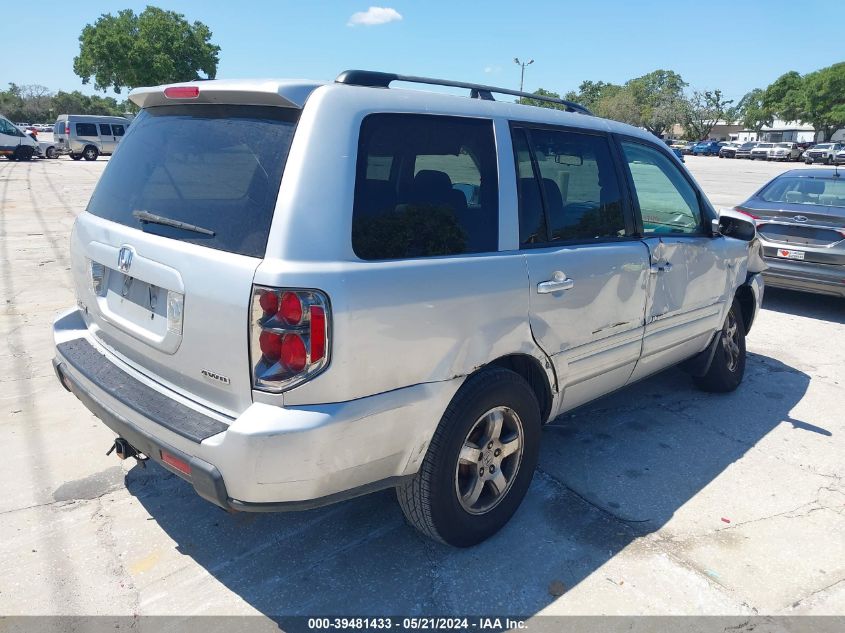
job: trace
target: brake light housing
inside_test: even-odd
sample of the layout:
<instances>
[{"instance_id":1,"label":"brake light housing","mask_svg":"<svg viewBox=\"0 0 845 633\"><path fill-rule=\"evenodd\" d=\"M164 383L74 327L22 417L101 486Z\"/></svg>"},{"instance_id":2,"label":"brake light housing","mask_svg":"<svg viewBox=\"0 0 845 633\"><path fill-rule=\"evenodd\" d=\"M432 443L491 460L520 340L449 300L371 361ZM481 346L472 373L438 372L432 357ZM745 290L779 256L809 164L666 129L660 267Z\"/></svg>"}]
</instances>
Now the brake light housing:
<instances>
[{"instance_id":1,"label":"brake light housing","mask_svg":"<svg viewBox=\"0 0 845 633\"><path fill-rule=\"evenodd\" d=\"M169 99L194 99L198 97L199 93L199 86L172 86L164 89L164 96Z\"/></svg>"},{"instance_id":2,"label":"brake light housing","mask_svg":"<svg viewBox=\"0 0 845 633\"><path fill-rule=\"evenodd\" d=\"M737 206L733 208L734 211L749 217L756 222L762 218L752 213L740 206Z\"/></svg>"},{"instance_id":3,"label":"brake light housing","mask_svg":"<svg viewBox=\"0 0 845 633\"><path fill-rule=\"evenodd\" d=\"M281 393L313 378L328 367L330 352L330 336L331 314L328 296L318 290L254 286L251 307L250 338L250 363L252 371L252 385L254 389L272 393Z\"/></svg>"}]
</instances>

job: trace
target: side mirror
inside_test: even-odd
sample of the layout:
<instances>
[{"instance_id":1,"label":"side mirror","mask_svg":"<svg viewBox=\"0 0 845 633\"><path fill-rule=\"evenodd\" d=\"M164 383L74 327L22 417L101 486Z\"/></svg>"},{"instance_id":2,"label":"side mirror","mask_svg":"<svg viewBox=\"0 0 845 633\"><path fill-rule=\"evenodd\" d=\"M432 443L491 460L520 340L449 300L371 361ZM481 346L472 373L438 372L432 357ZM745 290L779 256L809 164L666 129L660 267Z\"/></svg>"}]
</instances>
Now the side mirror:
<instances>
[{"instance_id":1,"label":"side mirror","mask_svg":"<svg viewBox=\"0 0 845 633\"><path fill-rule=\"evenodd\" d=\"M714 235L721 235L749 242L753 241L757 237L756 226L752 220L746 216L738 213L732 210L723 210L720 214L719 219L712 219L711 229Z\"/></svg>"}]
</instances>

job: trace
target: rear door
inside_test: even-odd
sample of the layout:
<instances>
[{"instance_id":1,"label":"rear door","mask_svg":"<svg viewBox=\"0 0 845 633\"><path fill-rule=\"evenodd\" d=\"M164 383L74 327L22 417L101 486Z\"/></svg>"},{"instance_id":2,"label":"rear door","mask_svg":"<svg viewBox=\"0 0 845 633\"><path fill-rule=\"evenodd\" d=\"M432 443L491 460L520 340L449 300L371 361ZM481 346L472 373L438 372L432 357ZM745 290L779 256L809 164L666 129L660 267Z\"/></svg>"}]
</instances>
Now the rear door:
<instances>
[{"instance_id":1,"label":"rear door","mask_svg":"<svg viewBox=\"0 0 845 633\"><path fill-rule=\"evenodd\" d=\"M101 153L110 154L114 151L115 143L112 128L110 124L100 123L98 126L100 137L100 149Z\"/></svg>"},{"instance_id":2,"label":"rear door","mask_svg":"<svg viewBox=\"0 0 845 633\"><path fill-rule=\"evenodd\" d=\"M119 144L125 134L126 129L124 124L112 124L111 126L113 135L113 139L115 147Z\"/></svg>"},{"instance_id":3,"label":"rear door","mask_svg":"<svg viewBox=\"0 0 845 633\"><path fill-rule=\"evenodd\" d=\"M86 145L93 145L99 149L100 143L99 131L96 123L84 122L70 122L71 130L70 134L73 141L71 149L77 153L81 153Z\"/></svg>"},{"instance_id":4,"label":"rear door","mask_svg":"<svg viewBox=\"0 0 845 633\"><path fill-rule=\"evenodd\" d=\"M619 174L609 138L602 133L515 124L512 129L519 179L520 240L528 268L531 330L538 343L552 359L564 390L563 409L569 409L626 384L640 354L648 277L648 248L635 236L633 220L623 198Z\"/></svg>"},{"instance_id":5,"label":"rear door","mask_svg":"<svg viewBox=\"0 0 845 633\"><path fill-rule=\"evenodd\" d=\"M226 414L237 415L251 403L248 339L249 307L253 275L264 254L283 169L299 112L295 109L263 106L178 105L150 108L141 112L122 144L123 149L110 160L84 214L78 218L73 237L73 268L77 294L92 333L109 349L151 379Z\"/></svg>"},{"instance_id":6,"label":"rear door","mask_svg":"<svg viewBox=\"0 0 845 633\"><path fill-rule=\"evenodd\" d=\"M649 282L642 356L631 379L635 380L673 364L702 350L721 324L723 311L728 293L729 267L733 265L735 254L724 237L713 237L707 227L709 214L699 193L673 159L665 152L650 144L633 139L621 141L621 146L646 246L649 252Z\"/></svg>"}]
</instances>

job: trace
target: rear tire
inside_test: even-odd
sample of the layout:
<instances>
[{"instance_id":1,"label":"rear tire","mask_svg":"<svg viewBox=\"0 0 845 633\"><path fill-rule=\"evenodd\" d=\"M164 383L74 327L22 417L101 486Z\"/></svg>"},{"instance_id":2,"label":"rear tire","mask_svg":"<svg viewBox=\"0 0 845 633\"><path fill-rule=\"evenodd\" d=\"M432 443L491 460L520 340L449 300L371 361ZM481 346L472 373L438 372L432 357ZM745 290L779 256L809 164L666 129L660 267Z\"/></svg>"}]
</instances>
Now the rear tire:
<instances>
[{"instance_id":1,"label":"rear tire","mask_svg":"<svg viewBox=\"0 0 845 633\"><path fill-rule=\"evenodd\" d=\"M87 161L92 161L96 160L99 155L99 152L97 148L89 145L84 148L82 157Z\"/></svg>"},{"instance_id":2,"label":"rear tire","mask_svg":"<svg viewBox=\"0 0 845 633\"><path fill-rule=\"evenodd\" d=\"M716 393L727 393L735 390L742 381L746 363L746 349L744 324L740 307L735 299L726 318L722 329L717 335L719 339L711 364L706 374L700 377L695 377L694 381L697 387L704 391Z\"/></svg>"},{"instance_id":3,"label":"rear tire","mask_svg":"<svg viewBox=\"0 0 845 633\"><path fill-rule=\"evenodd\" d=\"M82 156L80 155L71 153L69 155L72 160L77 161L81 160Z\"/></svg>"},{"instance_id":4,"label":"rear tire","mask_svg":"<svg viewBox=\"0 0 845 633\"><path fill-rule=\"evenodd\" d=\"M49 159L54 159L58 158L58 154L55 148L51 146L47 148L46 153L46 157Z\"/></svg>"},{"instance_id":5,"label":"rear tire","mask_svg":"<svg viewBox=\"0 0 845 633\"><path fill-rule=\"evenodd\" d=\"M435 432L419 471L397 488L397 497L407 521L428 538L458 547L474 546L493 535L506 524L519 506L529 487L538 460L541 422L539 405L531 388L520 375L504 368L491 368L471 376L452 399Z\"/></svg>"}]
</instances>

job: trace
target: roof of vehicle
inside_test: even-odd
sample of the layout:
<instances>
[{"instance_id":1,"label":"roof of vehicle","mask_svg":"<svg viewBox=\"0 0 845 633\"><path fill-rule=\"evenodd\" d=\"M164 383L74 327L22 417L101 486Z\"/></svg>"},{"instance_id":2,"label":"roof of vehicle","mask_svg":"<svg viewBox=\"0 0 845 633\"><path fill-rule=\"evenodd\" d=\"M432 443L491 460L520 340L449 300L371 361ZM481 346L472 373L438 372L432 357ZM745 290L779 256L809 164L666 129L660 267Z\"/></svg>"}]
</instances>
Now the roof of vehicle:
<instances>
[{"instance_id":1,"label":"roof of vehicle","mask_svg":"<svg viewBox=\"0 0 845 633\"><path fill-rule=\"evenodd\" d=\"M825 168L814 167L810 168L803 168L794 169L784 172L778 176L778 178L788 176L792 177L805 178L830 179L839 178L845 178L845 170L838 170L835 168Z\"/></svg>"},{"instance_id":2,"label":"roof of vehicle","mask_svg":"<svg viewBox=\"0 0 845 633\"><path fill-rule=\"evenodd\" d=\"M356 107L374 109L383 105L389 110L454 114L468 116L501 117L513 120L563 125L631 135L659 143L660 139L642 129L614 121L580 113L520 104L512 101L494 100L416 89L371 87L313 80L287 79L244 79L240 80L213 80L181 83L134 89L129 95L130 100L141 108L180 103L236 103L250 105L270 105L302 108L310 97L323 99L329 95L347 95ZM165 89L178 86L198 86L199 95L192 99L170 99L165 96Z\"/></svg>"}]
</instances>

